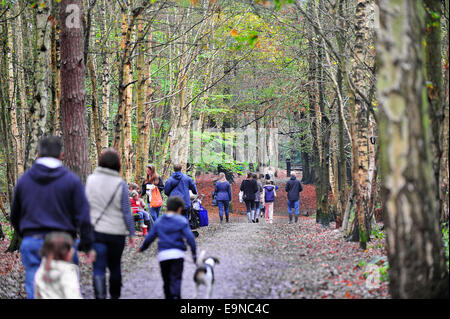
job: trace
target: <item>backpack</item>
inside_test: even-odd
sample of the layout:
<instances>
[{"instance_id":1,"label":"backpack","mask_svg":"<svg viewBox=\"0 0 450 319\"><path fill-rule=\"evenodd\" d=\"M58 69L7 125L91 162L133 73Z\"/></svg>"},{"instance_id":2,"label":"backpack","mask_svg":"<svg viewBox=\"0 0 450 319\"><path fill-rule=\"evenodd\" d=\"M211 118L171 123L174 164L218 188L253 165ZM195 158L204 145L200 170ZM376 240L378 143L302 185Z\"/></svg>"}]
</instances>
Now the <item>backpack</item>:
<instances>
[{"instance_id":1,"label":"backpack","mask_svg":"<svg viewBox=\"0 0 450 319\"><path fill-rule=\"evenodd\" d=\"M159 187L154 187L152 191L151 199L150 203L150 207L155 208L161 207L163 203L161 194L158 188Z\"/></svg>"},{"instance_id":2,"label":"backpack","mask_svg":"<svg viewBox=\"0 0 450 319\"><path fill-rule=\"evenodd\" d=\"M272 186L266 186L264 187L265 193L265 202L273 202L274 200L274 191L275 187L271 185Z\"/></svg>"}]
</instances>

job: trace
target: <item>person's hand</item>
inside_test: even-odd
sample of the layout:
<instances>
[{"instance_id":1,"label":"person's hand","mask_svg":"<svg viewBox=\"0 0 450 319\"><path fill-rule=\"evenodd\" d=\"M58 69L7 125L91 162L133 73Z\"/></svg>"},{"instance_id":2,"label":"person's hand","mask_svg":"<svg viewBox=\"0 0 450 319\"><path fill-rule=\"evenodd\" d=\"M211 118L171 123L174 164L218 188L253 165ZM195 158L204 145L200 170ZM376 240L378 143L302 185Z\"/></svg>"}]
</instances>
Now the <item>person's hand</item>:
<instances>
[{"instance_id":1,"label":"person's hand","mask_svg":"<svg viewBox=\"0 0 450 319\"><path fill-rule=\"evenodd\" d=\"M96 255L96 254L95 250L91 249L87 254L83 252L80 252L80 254L83 258L82 262L89 264L95 261Z\"/></svg>"},{"instance_id":2,"label":"person's hand","mask_svg":"<svg viewBox=\"0 0 450 319\"><path fill-rule=\"evenodd\" d=\"M129 246L133 248L135 247L137 240L137 238L135 237L130 237L128 241Z\"/></svg>"}]
</instances>

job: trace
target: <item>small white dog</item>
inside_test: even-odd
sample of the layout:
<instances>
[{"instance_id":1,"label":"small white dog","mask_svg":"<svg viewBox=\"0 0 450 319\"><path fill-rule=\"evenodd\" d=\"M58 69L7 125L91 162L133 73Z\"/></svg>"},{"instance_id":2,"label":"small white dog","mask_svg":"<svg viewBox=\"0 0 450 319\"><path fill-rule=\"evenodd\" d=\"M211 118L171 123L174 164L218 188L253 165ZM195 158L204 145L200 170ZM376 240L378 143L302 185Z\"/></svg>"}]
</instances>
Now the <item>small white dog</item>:
<instances>
[{"instance_id":1,"label":"small white dog","mask_svg":"<svg viewBox=\"0 0 450 319\"><path fill-rule=\"evenodd\" d=\"M213 285L215 280L214 275L214 268L216 264L219 264L219 260L215 257L205 257L206 253L203 249L197 259L197 268L194 274L194 281L196 285L195 299L198 295L199 285L206 285L206 298L209 299L211 298L213 290Z\"/></svg>"}]
</instances>

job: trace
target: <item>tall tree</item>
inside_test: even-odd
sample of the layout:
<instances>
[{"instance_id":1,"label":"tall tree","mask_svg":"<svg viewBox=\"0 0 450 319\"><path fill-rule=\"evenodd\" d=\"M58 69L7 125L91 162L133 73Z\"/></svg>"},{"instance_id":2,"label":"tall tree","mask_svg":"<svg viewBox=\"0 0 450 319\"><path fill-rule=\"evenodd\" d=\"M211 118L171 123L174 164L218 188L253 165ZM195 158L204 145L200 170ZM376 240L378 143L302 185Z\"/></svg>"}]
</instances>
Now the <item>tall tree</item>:
<instances>
[{"instance_id":1,"label":"tall tree","mask_svg":"<svg viewBox=\"0 0 450 319\"><path fill-rule=\"evenodd\" d=\"M84 49L84 37L82 20L83 14L83 4L82 0L61 0L59 13L61 25L61 111L63 126L64 154L64 161L67 167L76 173L84 183L90 170L89 163L88 136L87 128L86 107L85 72Z\"/></svg>"},{"instance_id":2,"label":"tall tree","mask_svg":"<svg viewBox=\"0 0 450 319\"><path fill-rule=\"evenodd\" d=\"M423 71L425 55L423 44L425 14L421 1L379 0L380 27L377 31L377 53L379 69L377 77L377 94L380 107L379 131L380 145L380 160L383 188L390 284L390 291L393 298L418 298L449 297L449 279L441 242L438 209L434 194L436 186L432 165L430 143L430 129L428 121L428 101L424 98L425 80Z\"/></svg>"}]
</instances>

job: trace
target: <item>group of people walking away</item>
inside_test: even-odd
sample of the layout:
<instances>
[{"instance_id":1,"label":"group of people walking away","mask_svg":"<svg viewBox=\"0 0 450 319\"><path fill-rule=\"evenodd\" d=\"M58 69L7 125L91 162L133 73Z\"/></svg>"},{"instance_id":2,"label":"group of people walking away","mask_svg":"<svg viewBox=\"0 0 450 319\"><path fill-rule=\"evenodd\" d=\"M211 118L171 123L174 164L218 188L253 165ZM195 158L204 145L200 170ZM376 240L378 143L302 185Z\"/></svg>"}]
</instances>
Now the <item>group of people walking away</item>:
<instances>
[{"instance_id":1,"label":"group of people walking away","mask_svg":"<svg viewBox=\"0 0 450 319\"><path fill-rule=\"evenodd\" d=\"M106 299L106 269L109 269L109 294L112 299L120 298L122 285L121 260L127 237L129 246L134 247L136 242L135 223L132 213L132 204L147 227L151 227L145 241L137 251L142 252L147 249L155 238L159 237L158 253L166 298L180 298L181 281L184 253L187 249L182 238L187 240L195 261L196 257L195 239L188 222L190 205L189 192L197 195L197 189L191 178L181 172L181 165L174 165L175 172L169 179L165 185L152 165L147 166L147 175L140 194L136 191L136 184L129 186L120 176L121 165L119 155L115 149L104 149L99 159L99 165L87 179L85 188L75 174L62 165L62 140L58 137L51 136L40 139L38 147L38 158L30 169L23 174L18 181L15 189L10 218L13 227L22 240L20 250L25 271L25 285L28 298L82 298L79 282L79 253L83 255L86 263L93 263L93 283L95 298ZM161 194L162 190L168 197L166 215L159 217L160 210L163 204ZM145 211L142 197L146 195L150 214Z\"/></svg>"},{"instance_id":2,"label":"group of people walking away","mask_svg":"<svg viewBox=\"0 0 450 319\"><path fill-rule=\"evenodd\" d=\"M18 181L15 189L10 218L12 226L22 240L20 250L25 271L25 285L28 298L82 298L79 282L79 254L84 255L84 262L93 264L93 283L95 298L105 299L107 295L106 280L106 270L109 269L109 294L112 299L120 298L122 285L121 258L127 242L133 248L136 243L135 221L132 212L137 214L141 227L149 232L137 252L144 252L158 238L158 259L164 284L165 298L181 299L181 281L186 248L185 239L190 247L194 263L196 259L196 242L189 223L191 207L191 195L198 195L197 189L191 177L181 172L182 166L178 164L173 165L174 172L165 184L152 164L147 166L145 179L140 187L132 182L129 186L120 176L121 166L119 154L113 148L104 150L100 156L98 166L83 185L78 177L62 164L62 140L58 137L50 136L40 139L38 147L38 157L30 169L23 174ZM240 195L245 203L249 222L259 222L260 212L265 212L266 222L273 223L273 203L276 196L276 187L269 173L263 186L265 176L248 173L240 188ZM224 173L220 173L215 189L221 223L225 212L225 220L229 223L229 203L232 198L231 186ZM286 186L290 223L292 223L292 211L294 208L296 223L299 215L299 194L302 190L301 184L293 174ZM159 216L163 205L162 192L168 196L165 215ZM147 195L147 213L144 200Z\"/></svg>"},{"instance_id":3,"label":"group of people walking away","mask_svg":"<svg viewBox=\"0 0 450 319\"><path fill-rule=\"evenodd\" d=\"M245 177L240 186L239 201L245 203L249 223L258 223L261 216L265 216L266 223L273 224L273 218L274 202L277 195L275 191L279 188L274 183L272 171L269 169L265 175L248 172ZM225 211L226 222L229 223L229 203L232 199L231 185L226 179L225 174L221 171L219 178L216 182L213 197L216 200L219 211L220 222L223 223L223 214ZM299 213L300 193L303 189L301 182L297 179L295 174L291 174L290 179L287 183L285 189L288 196L288 201L287 203L289 215L289 223L291 224L293 220L292 210L294 209L295 217L295 221L297 224Z\"/></svg>"}]
</instances>

